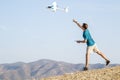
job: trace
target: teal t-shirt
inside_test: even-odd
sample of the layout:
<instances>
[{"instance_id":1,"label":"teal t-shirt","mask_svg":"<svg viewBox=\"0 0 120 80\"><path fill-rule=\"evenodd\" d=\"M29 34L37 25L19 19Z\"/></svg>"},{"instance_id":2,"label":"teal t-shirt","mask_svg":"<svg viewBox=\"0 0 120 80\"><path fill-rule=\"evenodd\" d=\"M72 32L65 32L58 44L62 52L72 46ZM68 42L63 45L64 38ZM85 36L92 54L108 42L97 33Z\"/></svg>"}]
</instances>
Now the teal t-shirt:
<instances>
[{"instance_id":1,"label":"teal t-shirt","mask_svg":"<svg viewBox=\"0 0 120 80\"><path fill-rule=\"evenodd\" d=\"M83 33L83 37L86 41L87 39L87 46L92 46L96 43L95 42L91 36L89 30L87 28Z\"/></svg>"}]
</instances>

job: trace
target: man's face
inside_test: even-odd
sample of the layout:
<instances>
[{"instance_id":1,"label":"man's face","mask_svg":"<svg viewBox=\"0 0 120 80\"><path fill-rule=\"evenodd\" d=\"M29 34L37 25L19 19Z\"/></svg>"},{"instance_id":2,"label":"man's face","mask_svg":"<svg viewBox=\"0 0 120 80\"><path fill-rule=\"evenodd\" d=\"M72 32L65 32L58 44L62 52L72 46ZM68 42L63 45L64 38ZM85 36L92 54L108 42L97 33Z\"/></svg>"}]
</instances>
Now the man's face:
<instances>
[{"instance_id":1,"label":"man's face","mask_svg":"<svg viewBox=\"0 0 120 80\"><path fill-rule=\"evenodd\" d=\"M88 25L87 24L83 24L82 26L84 30L88 28Z\"/></svg>"},{"instance_id":2,"label":"man's face","mask_svg":"<svg viewBox=\"0 0 120 80\"><path fill-rule=\"evenodd\" d=\"M83 26L82 24L82 28L85 30L84 24Z\"/></svg>"}]
</instances>

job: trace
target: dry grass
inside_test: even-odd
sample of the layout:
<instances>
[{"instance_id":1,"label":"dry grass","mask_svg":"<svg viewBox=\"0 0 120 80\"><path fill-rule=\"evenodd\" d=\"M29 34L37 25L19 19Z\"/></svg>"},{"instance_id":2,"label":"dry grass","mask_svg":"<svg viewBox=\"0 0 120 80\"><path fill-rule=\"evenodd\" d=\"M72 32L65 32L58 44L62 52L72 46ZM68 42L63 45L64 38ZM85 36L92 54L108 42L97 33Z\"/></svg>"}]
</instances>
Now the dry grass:
<instances>
[{"instance_id":1,"label":"dry grass","mask_svg":"<svg viewBox=\"0 0 120 80\"><path fill-rule=\"evenodd\" d=\"M41 80L120 80L120 66L116 66L118 67L107 68L94 70L83 71L74 73L66 74L59 76L52 77L43 79Z\"/></svg>"}]
</instances>

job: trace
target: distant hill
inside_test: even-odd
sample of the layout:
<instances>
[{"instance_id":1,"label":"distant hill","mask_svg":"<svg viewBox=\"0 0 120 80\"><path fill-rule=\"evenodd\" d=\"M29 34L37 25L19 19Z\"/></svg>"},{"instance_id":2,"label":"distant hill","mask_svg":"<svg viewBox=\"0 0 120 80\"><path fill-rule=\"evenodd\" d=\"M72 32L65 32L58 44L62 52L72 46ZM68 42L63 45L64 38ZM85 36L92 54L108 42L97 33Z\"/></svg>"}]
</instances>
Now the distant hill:
<instances>
[{"instance_id":1,"label":"distant hill","mask_svg":"<svg viewBox=\"0 0 120 80\"><path fill-rule=\"evenodd\" d=\"M69 73L78 71L82 71L84 66L84 64L75 64L63 62L56 61L43 59L43 60L36 61L34 62L26 63L20 62L9 64L0 64L0 80L30 80L43 78L53 76L62 75L66 73ZM90 67L90 69L97 69L104 68L105 66L105 64L91 64ZM111 67L119 65L120 64L110 64L109 67Z\"/></svg>"},{"instance_id":2,"label":"distant hill","mask_svg":"<svg viewBox=\"0 0 120 80\"><path fill-rule=\"evenodd\" d=\"M66 74L59 76L47 78L45 79L45 78L41 80L119 80L120 80L120 66L116 66L118 67L107 68L101 69L92 70L77 72L69 74Z\"/></svg>"}]
</instances>

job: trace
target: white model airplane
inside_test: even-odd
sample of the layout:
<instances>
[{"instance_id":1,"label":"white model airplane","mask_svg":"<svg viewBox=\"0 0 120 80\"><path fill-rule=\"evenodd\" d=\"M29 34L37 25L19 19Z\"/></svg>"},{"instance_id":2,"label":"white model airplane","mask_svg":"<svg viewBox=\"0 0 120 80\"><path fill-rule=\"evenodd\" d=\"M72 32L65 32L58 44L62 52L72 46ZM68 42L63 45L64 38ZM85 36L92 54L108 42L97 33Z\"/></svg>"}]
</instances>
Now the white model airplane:
<instances>
[{"instance_id":1,"label":"white model airplane","mask_svg":"<svg viewBox=\"0 0 120 80\"><path fill-rule=\"evenodd\" d=\"M49 9L53 11L54 12L58 11L56 10L61 10L67 12L68 12L68 7L67 7L63 9L58 7L56 2L53 2L52 5L47 7Z\"/></svg>"}]
</instances>

